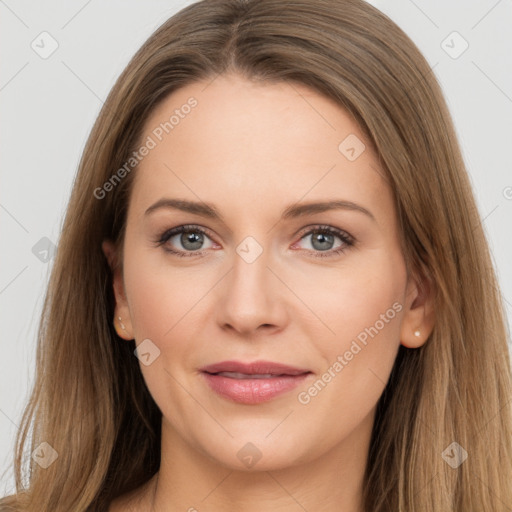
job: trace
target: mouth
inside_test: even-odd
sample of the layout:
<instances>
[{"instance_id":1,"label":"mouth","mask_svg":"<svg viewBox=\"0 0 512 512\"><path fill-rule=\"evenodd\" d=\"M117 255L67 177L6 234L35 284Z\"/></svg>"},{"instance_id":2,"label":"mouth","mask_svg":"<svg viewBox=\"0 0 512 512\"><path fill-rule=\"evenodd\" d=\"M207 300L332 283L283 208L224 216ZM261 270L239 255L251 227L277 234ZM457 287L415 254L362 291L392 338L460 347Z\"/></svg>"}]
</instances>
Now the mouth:
<instances>
[{"instance_id":1,"label":"mouth","mask_svg":"<svg viewBox=\"0 0 512 512\"><path fill-rule=\"evenodd\" d=\"M289 375L294 376L310 372L310 370L305 368L301 368L281 363L260 360L246 363L238 361L231 360L215 363L201 368L201 371L212 374L227 373L235 373L243 375L251 375L276 376Z\"/></svg>"},{"instance_id":2,"label":"mouth","mask_svg":"<svg viewBox=\"0 0 512 512\"><path fill-rule=\"evenodd\" d=\"M217 375L231 378L236 379L266 379L287 376L296 376L298 375L282 374L270 374L272 373L264 374L250 374L235 372L229 372L219 372L215 373L205 372L211 375Z\"/></svg>"},{"instance_id":3,"label":"mouth","mask_svg":"<svg viewBox=\"0 0 512 512\"><path fill-rule=\"evenodd\" d=\"M258 361L251 363L242 363L234 361L227 361L202 368L201 372L211 390L220 396L233 402L249 405L253 405L269 401L280 395L290 391L303 382L312 372L308 370L272 362Z\"/></svg>"}]
</instances>

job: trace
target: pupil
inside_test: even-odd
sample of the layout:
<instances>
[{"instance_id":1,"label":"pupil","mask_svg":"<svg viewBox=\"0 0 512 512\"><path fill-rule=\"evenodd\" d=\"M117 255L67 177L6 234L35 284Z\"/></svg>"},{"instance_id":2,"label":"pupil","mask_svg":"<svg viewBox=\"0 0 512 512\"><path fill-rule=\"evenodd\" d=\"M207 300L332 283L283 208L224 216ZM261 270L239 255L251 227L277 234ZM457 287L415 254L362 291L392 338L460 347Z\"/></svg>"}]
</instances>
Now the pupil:
<instances>
[{"instance_id":1,"label":"pupil","mask_svg":"<svg viewBox=\"0 0 512 512\"><path fill-rule=\"evenodd\" d=\"M184 233L182 236L182 243L185 248L192 249L196 249L200 248L202 242L201 237L202 235L194 233ZM187 244L192 244L192 246L188 246ZM193 245L196 244L195 246Z\"/></svg>"},{"instance_id":2,"label":"pupil","mask_svg":"<svg viewBox=\"0 0 512 512\"><path fill-rule=\"evenodd\" d=\"M329 234L319 233L317 235L313 237L313 246L318 249L322 250L326 250L330 248L322 244L323 243L327 242L327 246L330 243L332 243L333 235ZM315 241L319 241L321 244L319 247L315 247Z\"/></svg>"}]
</instances>

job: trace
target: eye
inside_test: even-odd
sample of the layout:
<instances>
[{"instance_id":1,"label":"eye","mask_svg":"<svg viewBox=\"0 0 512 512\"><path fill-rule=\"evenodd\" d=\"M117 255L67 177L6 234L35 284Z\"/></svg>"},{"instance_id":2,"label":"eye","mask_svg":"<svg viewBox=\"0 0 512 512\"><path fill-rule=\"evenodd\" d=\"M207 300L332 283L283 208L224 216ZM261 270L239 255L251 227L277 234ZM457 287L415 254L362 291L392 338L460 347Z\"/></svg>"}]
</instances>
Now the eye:
<instances>
[{"instance_id":1,"label":"eye","mask_svg":"<svg viewBox=\"0 0 512 512\"><path fill-rule=\"evenodd\" d=\"M326 226L322 225L311 228L305 233L302 234L301 241L311 237L309 244L311 248L305 248L308 250L313 251L315 257L329 257L338 255L346 251L349 247L353 246L355 241L353 237L347 233L331 226ZM341 243L334 245L336 237Z\"/></svg>"},{"instance_id":2,"label":"eye","mask_svg":"<svg viewBox=\"0 0 512 512\"><path fill-rule=\"evenodd\" d=\"M165 251L181 257L187 257L201 255L205 249L212 248L213 244L205 229L195 225L183 225L165 231L156 239L156 246L163 246ZM311 236L310 248L306 248L307 251L312 252L314 257L329 257L336 256L342 253L350 247L354 245L355 239L347 233L331 226L320 225L312 227L307 231L302 233L300 241L305 240ZM210 240L211 245L206 247L203 246L205 239ZM335 245L336 238L341 242ZM296 248L298 241L292 248Z\"/></svg>"},{"instance_id":3,"label":"eye","mask_svg":"<svg viewBox=\"0 0 512 512\"><path fill-rule=\"evenodd\" d=\"M195 256L201 253L203 249L211 248L211 246L207 247L203 247L205 238L209 239L206 231L201 227L193 225L183 225L168 230L161 234L157 241L157 245L169 244L163 248L166 251L181 257ZM168 246L174 246L178 245L178 250L174 249Z\"/></svg>"}]
</instances>

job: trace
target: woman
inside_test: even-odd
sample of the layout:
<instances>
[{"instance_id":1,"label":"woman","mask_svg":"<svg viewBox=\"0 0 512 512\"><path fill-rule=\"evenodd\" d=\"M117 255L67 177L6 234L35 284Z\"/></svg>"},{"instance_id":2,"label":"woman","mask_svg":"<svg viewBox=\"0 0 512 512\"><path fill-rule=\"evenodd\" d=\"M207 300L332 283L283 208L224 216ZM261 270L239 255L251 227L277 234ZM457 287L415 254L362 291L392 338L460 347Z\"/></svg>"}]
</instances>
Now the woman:
<instances>
[{"instance_id":1,"label":"woman","mask_svg":"<svg viewBox=\"0 0 512 512\"><path fill-rule=\"evenodd\" d=\"M0 510L38 511L313 510L437 512L479 510L506 511L512 507L511 378L503 309L486 242L448 110L431 69L409 38L387 17L363 1L208 0L188 6L161 26L140 49L114 86L90 135L73 189L41 320L36 384L23 420L16 461L17 495L2 499ZM21 461L33 425L29 486L23 487Z\"/></svg>"}]
</instances>

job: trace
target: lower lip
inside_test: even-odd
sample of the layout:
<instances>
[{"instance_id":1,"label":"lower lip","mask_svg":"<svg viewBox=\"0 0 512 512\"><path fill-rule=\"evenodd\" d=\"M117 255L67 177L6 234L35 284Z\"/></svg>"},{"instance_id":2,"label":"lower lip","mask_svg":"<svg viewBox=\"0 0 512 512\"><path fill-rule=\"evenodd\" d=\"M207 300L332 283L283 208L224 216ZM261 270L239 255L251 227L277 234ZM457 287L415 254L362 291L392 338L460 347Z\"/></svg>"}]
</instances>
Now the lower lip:
<instances>
[{"instance_id":1,"label":"lower lip","mask_svg":"<svg viewBox=\"0 0 512 512\"><path fill-rule=\"evenodd\" d=\"M295 376L287 375L270 378L254 379L239 379L202 372L208 384L212 390L223 397L242 404L257 404L271 400L276 397L295 388L305 380L310 374L310 373Z\"/></svg>"}]
</instances>

